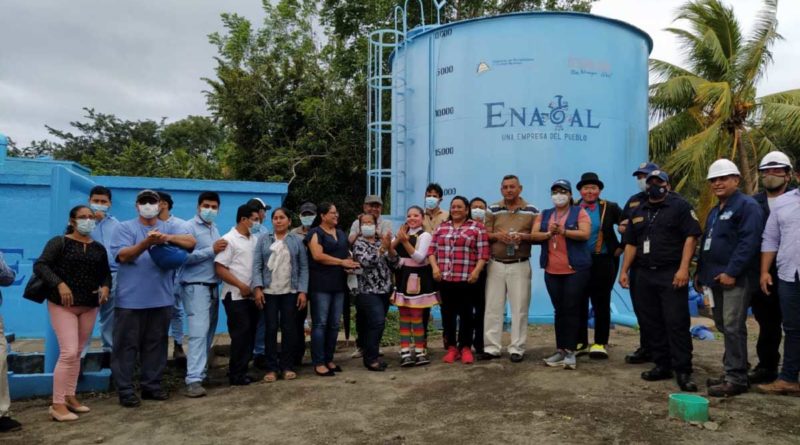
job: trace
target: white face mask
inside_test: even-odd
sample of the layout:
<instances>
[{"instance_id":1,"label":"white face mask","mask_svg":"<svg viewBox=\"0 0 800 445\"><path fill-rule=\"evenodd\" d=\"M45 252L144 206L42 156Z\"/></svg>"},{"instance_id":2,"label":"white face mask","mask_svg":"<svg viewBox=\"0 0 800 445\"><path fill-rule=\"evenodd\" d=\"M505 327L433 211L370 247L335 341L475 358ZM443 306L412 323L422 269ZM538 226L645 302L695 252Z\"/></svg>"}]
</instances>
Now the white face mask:
<instances>
[{"instance_id":1,"label":"white face mask","mask_svg":"<svg viewBox=\"0 0 800 445\"><path fill-rule=\"evenodd\" d=\"M146 219L150 219L156 217L160 213L158 204L138 204L138 208L140 216Z\"/></svg>"},{"instance_id":2,"label":"white face mask","mask_svg":"<svg viewBox=\"0 0 800 445\"><path fill-rule=\"evenodd\" d=\"M473 208L475 209L471 209L472 218L481 222L485 220L486 211L484 209L478 208Z\"/></svg>"},{"instance_id":3,"label":"white face mask","mask_svg":"<svg viewBox=\"0 0 800 445\"><path fill-rule=\"evenodd\" d=\"M362 235L366 237L371 237L375 236L376 230L376 226L374 225L362 225L361 228Z\"/></svg>"},{"instance_id":4,"label":"white face mask","mask_svg":"<svg viewBox=\"0 0 800 445\"><path fill-rule=\"evenodd\" d=\"M637 180L637 185L640 191L643 192L647 190L646 178L640 178L638 179Z\"/></svg>"},{"instance_id":5,"label":"white face mask","mask_svg":"<svg viewBox=\"0 0 800 445\"><path fill-rule=\"evenodd\" d=\"M559 207L563 206L567 204L569 200L569 196L565 194L553 194L552 196L552 200L554 204L558 207Z\"/></svg>"}]
</instances>

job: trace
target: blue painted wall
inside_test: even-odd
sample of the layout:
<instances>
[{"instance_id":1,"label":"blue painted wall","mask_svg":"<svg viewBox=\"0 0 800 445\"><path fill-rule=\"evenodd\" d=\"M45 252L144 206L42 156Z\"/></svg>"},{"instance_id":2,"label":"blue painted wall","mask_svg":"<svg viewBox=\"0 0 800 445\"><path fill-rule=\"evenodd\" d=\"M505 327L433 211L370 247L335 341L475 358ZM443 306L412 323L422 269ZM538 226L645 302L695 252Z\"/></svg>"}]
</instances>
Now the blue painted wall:
<instances>
[{"instance_id":1,"label":"blue painted wall","mask_svg":"<svg viewBox=\"0 0 800 445\"><path fill-rule=\"evenodd\" d=\"M217 222L223 235L234 225L236 208L253 197L258 197L273 207L281 205L287 193L288 185L284 183L271 183L158 178L92 176L87 168L75 163L50 160L6 158L4 151L0 156L0 208L4 217L0 219L0 247L7 261L18 273L18 280L11 288L2 288L3 302L0 311L4 318L6 332L12 332L21 337L43 337L47 321L45 306L35 304L21 297L24 286L30 276L33 262L51 237L62 232L67 222L69 209L75 205L88 202L88 192L93 185L105 185L113 191L111 214L121 220L135 218L135 195L143 188L168 191L175 202L173 214L184 219L192 218L196 212L197 196L201 191L210 190L220 193L222 204ZM220 331L225 331L224 311L221 310Z\"/></svg>"},{"instance_id":2,"label":"blue painted wall","mask_svg":"<svg viewBox=\"0 0 800 445\"><path fill-rule=\"evenodd\" d=\"M500 199L499 185L504 174L518 174L524 187L522 197L541 208L551 207L549 187L558 178L567 178L576 184L582 172L596 171L606 184L603 197L622 203L637 190L630 174L648 155L648 57L653 43L647 34L625 23L592 15L573 13L524 13L452 23L414 34L393 56L393 161L392 218L399 222L408 206L422 203L426 184L434 180L445 189L444 208L455 194L471 197L480 196L492 203ZM532 320L548 320L553 313L536 259L534 263ZM617 313L630 311L626 293L617 293Z\"/></svg>"}]
</instances>

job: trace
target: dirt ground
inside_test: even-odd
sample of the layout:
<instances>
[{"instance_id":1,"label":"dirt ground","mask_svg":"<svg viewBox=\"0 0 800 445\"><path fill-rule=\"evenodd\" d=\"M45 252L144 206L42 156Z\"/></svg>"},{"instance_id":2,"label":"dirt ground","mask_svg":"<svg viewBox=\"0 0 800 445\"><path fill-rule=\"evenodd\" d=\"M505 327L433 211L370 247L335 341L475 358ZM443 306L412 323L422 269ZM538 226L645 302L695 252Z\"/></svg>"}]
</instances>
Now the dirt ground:
<instances>
[{"instance_id":1,"label":"dirt ground","mask_svg":"<svg viewBox=\"0 0 800 445\"><path fill-rule=\"evenodd\" d=\"M753 392L728 400L711 399L710 416L719 428L714 431L667 418L668 394L678 391L674 381L647 383L638 377L649 365L625 365L622 357L638 343L638 333L625 327L613 330L609 361L599 361L581 357L576 371L546 368L540 359L551 352L553 341L552 326L533 326L530 330L526 360L518 365L504 359L468 365L441 363L442 349L434 349L434 362L429 367L402 369L397 366L396 348L386 348L386 357L392 366L384 373L370 373L344 348L336 358L345 371L333 378L315 377L311 366L302 367L298 380L254 384L248 387L225 386L224 368L215 369L207 398L189 399L179 394L180 370L172 369L169 380L176 390L167 402L145 401L137 410L119 407L115 394L86 395L81 399L94 410L75 423L61 424L47 419L48 400L40 399L12 403L13 415L25 425L21 432L0 436L0 444L9 445L110 443L114 444L181 444L258 443L271 444L336 443L348 444L557 443L672 444L685 443L730 444L800 444L800 398L766 396ZM695 377L703 392L706 378L721 374L722 341L695 341Z\"/></svg>"}]
</instances>

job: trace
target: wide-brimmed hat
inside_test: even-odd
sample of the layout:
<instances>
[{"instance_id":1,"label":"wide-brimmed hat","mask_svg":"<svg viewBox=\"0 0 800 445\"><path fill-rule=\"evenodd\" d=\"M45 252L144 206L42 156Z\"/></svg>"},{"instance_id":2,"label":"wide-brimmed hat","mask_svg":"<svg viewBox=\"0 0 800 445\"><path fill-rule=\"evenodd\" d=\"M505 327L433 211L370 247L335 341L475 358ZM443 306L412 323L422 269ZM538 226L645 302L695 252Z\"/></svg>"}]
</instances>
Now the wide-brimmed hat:
<instances>
[{"instance_id":1,"label":"wide-brimmed hat","mask_svg":"<svg viewBox=\"0 0 800 445\"><path fill-rule=\"evenodd\" d=\"M367 195L364 200L364 204L369 204L376 203L382 205L383 205L382 199L377 195Z\"/></svg>"},{"instance_id":2,"label":"wide-brimmed hat","mask_svg":"<svg viewBox=\"0 0 800 445\"><path fill-rule=\"evenodd\" d=\"M597 185L601 190L605 187L602 181L601 181L596 173L592 172L586 172L581 175L581 178L576 187L579 191L584 185Z\"/></svg>"}]
</instances>

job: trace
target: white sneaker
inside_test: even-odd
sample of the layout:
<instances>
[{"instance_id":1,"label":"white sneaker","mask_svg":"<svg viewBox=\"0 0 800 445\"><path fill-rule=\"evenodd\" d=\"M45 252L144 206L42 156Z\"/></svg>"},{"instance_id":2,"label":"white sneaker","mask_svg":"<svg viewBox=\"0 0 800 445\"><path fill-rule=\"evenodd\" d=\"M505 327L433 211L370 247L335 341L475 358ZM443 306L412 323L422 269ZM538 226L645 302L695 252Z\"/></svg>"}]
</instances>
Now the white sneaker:
<instances>
[{"instance_id":1,"label":"white sneaker","mask_svg":"<svg viewBox=\"0 0 800 445\"><path fill-rule=\"evenodd\" d=\"M564 367L565 354L563 350L559 350L548 358L544 359L544 363L548 366L553 367Z\"/></svg>"},{"instance_id":2,"label":"white sneaker","mask_svg":"<svg viewBox=\"0 0 800 445\"><path fill-rule=\"evenodd\" d=\"M570 370L575 370L576 368L576 356L575 352L571 351L568 351L564 357L563 364L564 368Z\"/></svg>"},{"instance_id":3,"label":"white sneaker","mask_svg":"<svg viewBox=\"0 0 800 445\"><path fill-rule=\"evenodd\" d=\"M354 352L351 354L351 358L359 358L363 357L363 350L360 348L356 348Z\"/></svg>"}]
</instances>

